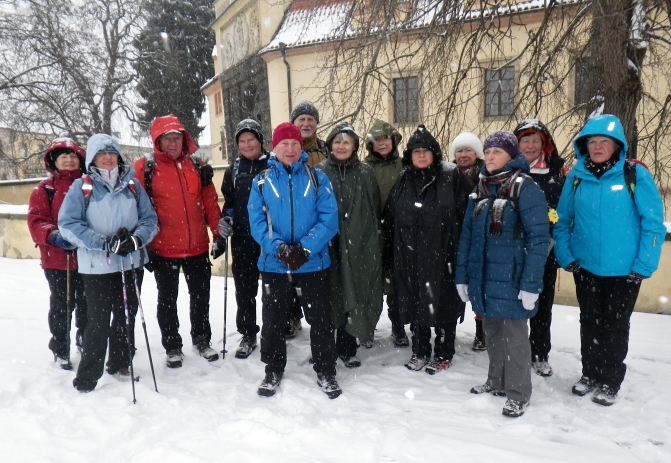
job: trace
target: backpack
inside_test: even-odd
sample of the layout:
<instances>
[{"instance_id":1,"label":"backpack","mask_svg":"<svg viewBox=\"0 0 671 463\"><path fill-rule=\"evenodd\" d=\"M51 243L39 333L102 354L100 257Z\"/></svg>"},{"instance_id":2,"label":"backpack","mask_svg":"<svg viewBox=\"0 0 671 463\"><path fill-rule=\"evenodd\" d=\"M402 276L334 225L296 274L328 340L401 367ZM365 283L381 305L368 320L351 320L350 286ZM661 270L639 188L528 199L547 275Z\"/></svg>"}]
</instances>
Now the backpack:
<instances>
[{"instance_id":1,"label":"backpack","mask_svg":"<svg viewBox=\"0 0 671 463\"><path fill-rule=\"evenodd\" d=\"M93 181L89 175L84 175L81 177L82 181L82 193L84 198L85 204L85 212L89 206L92 190L93 192ZM135 180L131 179L128 184L128 187L132 192L136 202L138 209L140 203L138 190L135 184Z\"/></svg>"},{"instance_id":2,"label":"backpack","mask_svg":"<svg viewBox=\"0 0 671 463\"><path fill-rule=\"evenodd\" d=\"M145 187L145 191L147 192L153 208L155 208L152 191L152 180L156 165L155 157L153 152L149 152L144 155L145 159L144 173ZM192 155L187 157L189 157L197 171L201 180L201 187L208 187L212 182L205 184L203 181L203 177L201 171L203 161L197 157Z\"/></svg>"},{"instance_id":3,"label":"backpack","mask_svg":"<svg viewBox=\"0 0 671 463\"><path fill-rule=\"evenodd\" d=\"M521 232L521 219L519 211L519 200L524 183L528 179L533 180L530 176L523 172L520 172L514 181L509 194L507 198L499 198L502 199L507 199L510 203L517 216L517 219L514 234L514 239L518 239ZM470 199L476 203L483 199L475 192L470 195ZM479 189L476 185L476 191Z\"/></svg>"},{"instance_id":4,"label":"backpack","mask_svg":"<svg viewBox=\"0 0 671 463\"><path fill-rule=\"evenodd\" d=\"M649 170L646 164L640 161L632 159L626 159L624 167L624 177L626 186L630 196L635 203L635 197L634 197L637 179L636 178L636 165L640 165ZM573 190L574 195L582 179L577 177L573 181Z\"/></svg>"}]
</instances>

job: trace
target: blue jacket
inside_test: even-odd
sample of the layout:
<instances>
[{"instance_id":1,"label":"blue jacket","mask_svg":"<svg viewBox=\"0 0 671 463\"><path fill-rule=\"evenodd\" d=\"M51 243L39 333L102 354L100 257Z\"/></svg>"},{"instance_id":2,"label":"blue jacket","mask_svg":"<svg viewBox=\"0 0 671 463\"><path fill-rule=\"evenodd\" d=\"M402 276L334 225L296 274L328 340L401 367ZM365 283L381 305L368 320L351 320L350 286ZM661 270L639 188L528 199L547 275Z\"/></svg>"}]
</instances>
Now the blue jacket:
<instances>
[{"instance_id":1,"label":"blue jacket","mask_svg":"<svg viewBox=\"0 0 671 463\"><path fill-rule=\"evenodd\" d=\"M324 270L330 266L328 243L338 231L338 216L337 205L329 179L319 168L314 169L319 189L316 194L305 167L308 157L306 153L302 152L300 161L292 164L289 173L283 164L273 156L269 159L262 194L259 185L259 175L254 178L248 204L249 221L252 236L260 245L262 250L258 262L258 267L261 272L282 273L288 272L287 266L277 260L277 254L281 244L300 245L311 253L308 261L295 272L304 273Z\"/></svg>"},{"instance_id":2,"label":"blue jacket","mask_svg":"<svg viewBox=\"0 0 671 463\"><path fill-rule=\"evenodd\" d=\"M548 214L545 196L540 188L531 178L527 178L523 184L518 201L519 213L514 210L510 200L505 207L502 220L503 228L501 236L492 236L489 232L492 198L477 217L473 217L475 201L470 200L465 216L460 239L457 259L456 284L467 284L473 311L485 317L522 320L533 317L537 313L538 301L534 310L526 311L518 297L520 290L539 294L542 289L542 279L550 242ZM523 156L518 155L497 173L519 169L528 175L529 167ZM490 186L489 192L493 197L497 193L499 186ZM481 172L488 176L484 165Z\"/></svg>"},{"instance_id":3,"label":"blue jacket","mask_svg":"<svg viewBox=\"0 0 671 463\"><path fill-rule=\"evenodd\" d=\"M124 227L142 240L143 247L124 257L124 270L131 268L130 257L136 267L144 265L149 259L145 246L153 239L157 232L157 216L145 191L133 178L135 171L128 166L117 142L110 135L96 134L89 139L86 156L86 166L90 173L93 187L87 208L82 190L83 181L79 179L74 182L65 198L58 217L59 229L64 238L78 246L77 253L80 274L106 274L120 271L119 256L103 250L105 239L114 235L120 227ZM120 154L119 165L119 179L114 189L94 171L90 171L89 167L96 153L106 145L113 145ZM127 185L134 181L138 195L138 199Z\"/></svg>"},{"instance_id":4,"label":"blue jacket","mask_svg":"<svg viewBox=\"0 0 671 463\"><path fill-rule=\"evenodd\" d=\"M633 271L648 278L657 269L666 232L663 222L663 205L659 192L649 171L641 165L636 165L636 182L633 199L625 183L624 173L625 159L628 146L620 121L614 116L605 115L590 119L574 142L574 149L579 160L568 176L562 192L557 210L559 219L554 229L555 254L559 264L564 268L575 260L587 271L600 276L627 276ZM588 154L586 146L587 138L593 135L608 136L617 140L624 146L618 162L598 179L585 167L584 162Z\"/></svg>"}]
</instances>

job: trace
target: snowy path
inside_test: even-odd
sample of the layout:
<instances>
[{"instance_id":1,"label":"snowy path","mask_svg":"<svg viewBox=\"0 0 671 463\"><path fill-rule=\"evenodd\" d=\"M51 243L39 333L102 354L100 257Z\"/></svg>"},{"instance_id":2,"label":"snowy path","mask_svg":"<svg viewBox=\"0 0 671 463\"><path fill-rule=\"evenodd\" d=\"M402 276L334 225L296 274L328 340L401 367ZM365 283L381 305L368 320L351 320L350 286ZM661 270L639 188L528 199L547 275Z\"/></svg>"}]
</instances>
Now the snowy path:
<instances>
[{"instance_id":1,"label":"snowy path","mask_svg":"<svg viewBox=\"0 0 671 463\"><path fill-rule=\"evenodd\" d=\"M232 279L229 284L227 359L208 364L190 349L186 287L182 281L180 300L181 333L185 341L185 364L181 370L167 370L155 314L156 289L151 275L145 281L143 300L160 394L154 392L144 339L138 322L135 372L142 377L136 388L138 403L133 406L130 384L105 374L92 394L80 394L72 388L73 373L57 369L47 347L49 336L47 324L48 288L37 260L0 259L0 373L4 378L0 386L0 462L242 462L486 462L671 462L671 402L668 391L671 380L671 316L634 313L627 376L616 405L606 408L570 394L570 387L580 376L578 309L555 305L551 362L556 374L547 380L533 375L534 396L526 414L517 420L501 416L504 398L469 395L469 388L486 380L487 354L470 351L474 328L471 312L457 330L457 354L452 368L434 376L406 370L402 365L410 356L409 349L394 349L389 339L390 323L383 312L373 349L359 349L363 367L351 371L338 364L338 380L345 394L332 401L318 388L309 361L309 333L307 325L288 345L289 362L279 393L273 398L260 398L255 391L264 374L258 348L247 361L232 357L240 336L235 330L235 306ZM214 277L211 315L214 347L221 349L223 313L223 279ZM73 348L75 368L80 358Z\"/></svg>"}]
</instances>

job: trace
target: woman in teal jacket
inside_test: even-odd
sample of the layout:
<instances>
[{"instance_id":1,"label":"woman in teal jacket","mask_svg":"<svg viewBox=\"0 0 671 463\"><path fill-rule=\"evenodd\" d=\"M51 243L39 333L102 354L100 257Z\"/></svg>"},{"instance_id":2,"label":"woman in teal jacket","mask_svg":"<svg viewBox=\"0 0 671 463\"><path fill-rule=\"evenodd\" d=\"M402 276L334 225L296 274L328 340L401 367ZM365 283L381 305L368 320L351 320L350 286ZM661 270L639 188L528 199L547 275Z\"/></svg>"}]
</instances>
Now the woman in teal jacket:
<instances>
[{"instance_id":1,"label":"woman in teal jacket","mask_svg":"<svg viewBox=\"0 0 671 463\"><path fill-rule=\"evenodd\" d=\"M628 351L629 322L638 294L642 280L650 277L657 268L666 231L663 222L663 205L652 176L643 165L626 159L628 145L620 120L612 115L600 115L588 121L573 143L578 162L566 179L557 210L558 220L554 230L555 252L559 265L574 274L577 295L580 307L582 371L582 377L573 387L572 392L580 397L596 389L591 401L603 405L613 405L626 371L624 360Z\"/></svg>"}]
</instances>

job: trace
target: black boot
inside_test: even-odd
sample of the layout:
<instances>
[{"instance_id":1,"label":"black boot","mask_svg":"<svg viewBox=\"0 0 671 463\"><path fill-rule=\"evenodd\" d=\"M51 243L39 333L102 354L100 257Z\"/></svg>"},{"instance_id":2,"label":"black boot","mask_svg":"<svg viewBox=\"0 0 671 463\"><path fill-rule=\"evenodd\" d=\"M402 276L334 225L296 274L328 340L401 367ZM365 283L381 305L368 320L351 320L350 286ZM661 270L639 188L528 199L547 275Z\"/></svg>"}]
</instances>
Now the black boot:
<instances>
[{"instance_id":1,"label":"black boot","mask_svg":"<svg viewBox=\"0 0 671 463\"><path fill-rule=\"evenodd\" d=\"M486 350L486 346L485 342L486 338L483 328L483 321L476 318L475 320L476 326L476 330L475 337L473 343L472 350L477 351L482 351Z\"/></svg>"}]
</instances>

